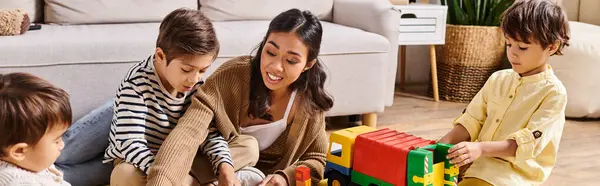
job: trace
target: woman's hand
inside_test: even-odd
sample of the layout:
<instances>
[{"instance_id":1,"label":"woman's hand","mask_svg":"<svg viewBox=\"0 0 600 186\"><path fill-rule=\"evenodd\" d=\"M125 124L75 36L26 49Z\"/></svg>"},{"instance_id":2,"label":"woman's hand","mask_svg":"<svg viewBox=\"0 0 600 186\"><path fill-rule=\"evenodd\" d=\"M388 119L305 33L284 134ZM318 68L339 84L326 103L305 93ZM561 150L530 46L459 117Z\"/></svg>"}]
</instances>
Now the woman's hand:
<instances>
[{"instance_id":1,"label":"woman's hand","mask_svg":"<svg viewBox=\"0 0 600 186\"><path fill-rule=\"evenodd\" d=\"M446 158L450 159L450 163L454 164L460 167L468 164L471 163L477 159L481 156L483 152L481 143L477 142L462 142L455 145L451 148L449 149L448 153L449 153Z\"/></svg>"},{"instance_id":2,"label":"woman's hand","mask_svg":"<svg viewBox=\"0 0 600 186\"><path fill-rule=\"evenodd\" d=\"M281 175L279 174L271 174L267 176L258 186L288 186L287 180Z\"/></svg>"}]
</instances>

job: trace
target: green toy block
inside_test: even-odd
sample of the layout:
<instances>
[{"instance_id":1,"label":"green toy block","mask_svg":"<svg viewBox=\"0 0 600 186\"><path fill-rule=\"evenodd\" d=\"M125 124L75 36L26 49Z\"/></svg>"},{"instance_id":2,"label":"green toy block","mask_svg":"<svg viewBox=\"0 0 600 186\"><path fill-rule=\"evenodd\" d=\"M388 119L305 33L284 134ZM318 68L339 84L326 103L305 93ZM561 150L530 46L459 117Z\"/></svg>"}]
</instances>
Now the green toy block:
<instances>
[{"instance_id":1,"label":"green toy block","mask_svg":"<svg viewBox=\"0 0 600 186\"><path fill-rule=\"evenodd\" d=\"M454 145L442 143L438 143L437 146L436 151L436 155L438 154L443 155L444 165L445 170L444 173L444 178L446 181L445 185L454 186L457 182L459 171L458 167L457 166L450 163L448 159L444 158L448 155L448 150Z\"/></svg>"},{"instance_id":2,"label":"green toy block","mask_svg":"<svg viewBox=\"0 0 600 186\"><path fill-rule=\"evenodd\" d=\"M368 186L372 184L374 184L380 186L392 186L394 185L386 182L372 177L353 170L352 173L352 177L351 179L353 183L363 186Z\"/></svg>"},{"instance_id":3,"label":"green toy block","mask_svg":"<svg viewBox=\"0 0 600 186\"><path fill-rule=\"evenodd\" d=\"M449 159L445 159L448 154L448 150L454 145L442 143L436 143L438 144L429 145L421 148L418 150L422 150L426 149L432 151L433 151L433 156L434 160L433 163L434 165L438 163L443 162L444 164L444 184L442 185L449 186L455 186L457 182L458 177L458 167L457 167L449 162Z\"/></svg>"},{"instance_id":4,"label":"green toy block","mask_svg":"<svg viewBox=\"0 0 600 186\"><path fill-rule=\"evenodd\" d=\"M433 172L433 168L434 156L432 152L425 149L420 148L411 151L408 153L407 162L407 186L433 186L433 177L432 179Z\"/></svg>"}]
</instances>

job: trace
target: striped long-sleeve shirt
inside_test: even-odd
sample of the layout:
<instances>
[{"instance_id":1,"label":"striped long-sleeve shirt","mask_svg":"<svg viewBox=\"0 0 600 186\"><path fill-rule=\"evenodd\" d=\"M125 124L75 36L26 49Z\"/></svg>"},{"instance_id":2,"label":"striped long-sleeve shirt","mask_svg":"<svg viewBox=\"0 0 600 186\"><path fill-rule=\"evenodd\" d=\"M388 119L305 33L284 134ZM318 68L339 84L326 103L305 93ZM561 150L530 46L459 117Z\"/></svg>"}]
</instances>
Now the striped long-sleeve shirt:
<instances>
[{"instance_id":1,"label":"striped long-sleeve shirt","mask_svg":"<svg viewBox=\"0 0 600 186\"><path fill-rule=\"evenodd\" d=\"M178 97L173 96L166 92L156 73L154 66L154 59L152 55L149 58L135 65L131 68L122 82L118 89L114 107L114 115L112 121L109 137L109 147L105 150L104 163L112 162L116 157L135 166L147 174L150 167L154 160L154 156L167 136L175 126L191 102L191 97L202 83L197 83L191 92L186 93L184 96ZM226 142L217 129L211 128L206 141L201 145L200 150L208 156L213 168L215 175L218 175L218 166L222 163L227 163L232 165L232 159Z\"/></svg>"}]
</instances>

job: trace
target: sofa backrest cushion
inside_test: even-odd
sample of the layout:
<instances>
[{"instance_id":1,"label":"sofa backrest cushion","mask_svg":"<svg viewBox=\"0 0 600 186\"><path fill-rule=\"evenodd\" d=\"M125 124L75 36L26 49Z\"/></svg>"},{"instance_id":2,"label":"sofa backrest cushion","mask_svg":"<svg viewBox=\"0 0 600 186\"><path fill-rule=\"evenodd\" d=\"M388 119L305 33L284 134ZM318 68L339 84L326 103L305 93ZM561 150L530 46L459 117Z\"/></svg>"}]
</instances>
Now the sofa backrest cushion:
<instances>
[{"instance_id":1,"label":"sofa backrest cushion","mask_svg":"<svg viewBox=\"0 0 600 186\"><path fill-rule=\"evenodd\" d=\"M332 17L333 0L199 0L200 9L207 17L214 21L254 20L270 20L280 13L293 8L297 8L301 10L308 10L319 17L320 20L331 21Z\"/></svg>"},{"instance_id":2,"label":"sofa backrest cushion","mask_svg":"<svg viewBox=\"0 0 600 186\"><path fill-rule=\"evenodd\" d=\"M130 23L153 22L160 22L169 13L178 8L184 7L198 9L197 0L110 0L45 0L45 23L72 24L84 24L107 23Z\"/></svg>"},{"instance_id":3,"label":"sofa backrest cushion","mask_svg":"<svg viewBox=\"0 0 600 186\"><path fill-rule=\"evenodd\" d=\"M34 22L42 22L43 20L43 0L1 0L0 3L0 9L7 9L20 8L26 11L33 23Z\"/></svg>"}]
</instances>

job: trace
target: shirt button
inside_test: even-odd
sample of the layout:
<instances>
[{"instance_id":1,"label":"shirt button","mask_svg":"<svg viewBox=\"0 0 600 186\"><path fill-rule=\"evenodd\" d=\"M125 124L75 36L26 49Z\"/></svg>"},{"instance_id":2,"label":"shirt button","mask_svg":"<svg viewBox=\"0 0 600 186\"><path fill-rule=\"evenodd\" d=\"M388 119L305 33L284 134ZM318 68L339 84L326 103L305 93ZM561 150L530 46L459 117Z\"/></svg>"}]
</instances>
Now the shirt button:
<instances>
[{"instance_id":1,"label":"shirt button","mask_svg":"<svg viewBox=\"0 0 600 186\"><path fill-rule=\"evenodd\" d=\"M537 139L540 137L541 137L542 133L541 131L537 130L533 132L534 138Z\"/></svg>"},{"instance_id":2,"label":"shirt button","mask_svg":"<svg viewBox=\"0 0 600 186\"><path fill-rule=\"evenodd\" d=\"M510 97L512 100L513 96L514 95L509 95L509 99Z\"/></svg>"},{"instance_id":3,"label":"shirt button","mask_svg":"<svg viewBox=\"0 0 600 186\"><path fill-rule=\"evenodd\" d=\"M499 121L500 123L500 119L496 119L497 124Z\"/></svg>"}]
</instances>

